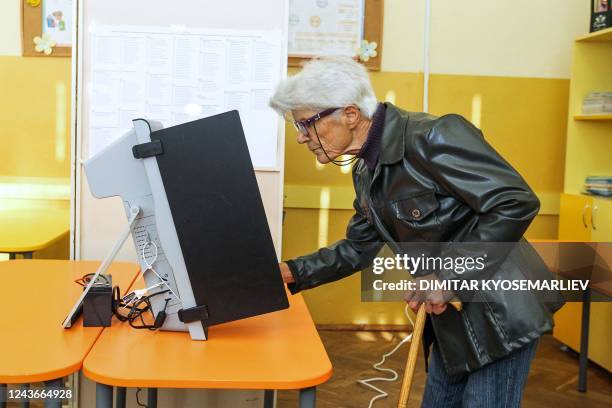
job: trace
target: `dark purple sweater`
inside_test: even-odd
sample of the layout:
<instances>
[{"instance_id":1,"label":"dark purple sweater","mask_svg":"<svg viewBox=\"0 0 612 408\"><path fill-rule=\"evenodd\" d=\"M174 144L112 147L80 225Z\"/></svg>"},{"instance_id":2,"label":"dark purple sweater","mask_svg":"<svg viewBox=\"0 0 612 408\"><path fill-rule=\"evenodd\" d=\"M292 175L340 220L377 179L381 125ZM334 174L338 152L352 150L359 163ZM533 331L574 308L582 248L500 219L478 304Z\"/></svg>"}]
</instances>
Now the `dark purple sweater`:
<instances>
[{"instance_id":1,"label":"dark purple sweater","mask_svg":"<svg viewBox=\"0 0 612 408\"><path fill-rule=\"evenodd\" d=\"M369 170L373 170L377 164L380 153L382 136L384 127L386 107L383 103L379 103L375 112L372 117L372 123L365 142L357 156L364 160Z\"/></svg>"}]
</instances>

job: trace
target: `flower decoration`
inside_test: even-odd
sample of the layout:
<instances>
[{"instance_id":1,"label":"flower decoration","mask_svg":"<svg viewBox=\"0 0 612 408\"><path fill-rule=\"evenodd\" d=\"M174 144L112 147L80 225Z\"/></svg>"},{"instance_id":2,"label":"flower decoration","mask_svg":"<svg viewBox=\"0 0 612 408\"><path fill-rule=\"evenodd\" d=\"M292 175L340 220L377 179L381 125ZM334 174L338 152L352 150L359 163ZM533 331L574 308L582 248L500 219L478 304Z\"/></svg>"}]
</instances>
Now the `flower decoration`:
<instances>
[{"instance_id":1,"label":"flower decoration","mask_svg":"<svg viewBox=\"0 0 612 408\"><path fill-rule=\"evenodd\" d=\"M41 36L34 37L33 41L35 44L35 50L38 52L44 52L44 54L49 55L53 52L53 48L56 44L56 42L50 34L46 33Z\"/></svg>"},{"instance_id":2,"label":"flower decoration","mask_svg":"<svg viewBox=\"0 0 612 408\"><path fill-rule=\"evenodd\" d=\"M41 1L42 0L27 0L26 2L29 6L34 7L38 7L40 5Z\"/></svg>"},{"instance_id":3,"label":"flower decoration","mask_svg":"<svg viewBox=\"0 0 612 408\"><path fill-rule=\"evenodd\" d=\"M357 56L361 62L366 62L378 55L376 49L378 44L375 42L368 42L367 40L363 40L360 47L357 51Z\"/></svg>"}]
</instances>

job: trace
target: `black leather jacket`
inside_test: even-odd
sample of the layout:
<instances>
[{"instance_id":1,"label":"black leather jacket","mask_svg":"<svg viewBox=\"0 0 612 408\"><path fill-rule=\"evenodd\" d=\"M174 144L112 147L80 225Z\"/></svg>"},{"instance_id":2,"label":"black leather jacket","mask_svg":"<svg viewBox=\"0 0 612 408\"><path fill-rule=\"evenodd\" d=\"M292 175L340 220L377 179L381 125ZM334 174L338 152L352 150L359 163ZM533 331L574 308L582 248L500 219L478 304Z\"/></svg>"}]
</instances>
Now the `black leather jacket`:
<instances>
[{"instance_id":1,"label":"black leather jacket","mask_svg":"<svg viewBox=\"0 0 612 408\"><path fill-rule=\"evenodd\" d=\"M291 294L337 280L369 266L385 242L396 252L401 251L393 242L519 242L539 209L539 200L521 176L485 141L481 132L463 117L454 114L437 117L423 113L406 112L387 102L379 161L372 173L361 159L352 170L356 196L354 207L356 211L347 228L346 238L314 253L287 261L296 283L288 284ZM543 303L530 291L509 296L502 292L478 293L483 301L465 303L461 312L449 309L441 315L431 315L428 324L435 334L447 371L450 375L470 372L503 357L553 328L552 314L563 304ZM545 277L549 272L533 249L495 269L493 277L508 279L521 278L528 269L533 277L535 270Z\"/></svg>"}]
</instances>

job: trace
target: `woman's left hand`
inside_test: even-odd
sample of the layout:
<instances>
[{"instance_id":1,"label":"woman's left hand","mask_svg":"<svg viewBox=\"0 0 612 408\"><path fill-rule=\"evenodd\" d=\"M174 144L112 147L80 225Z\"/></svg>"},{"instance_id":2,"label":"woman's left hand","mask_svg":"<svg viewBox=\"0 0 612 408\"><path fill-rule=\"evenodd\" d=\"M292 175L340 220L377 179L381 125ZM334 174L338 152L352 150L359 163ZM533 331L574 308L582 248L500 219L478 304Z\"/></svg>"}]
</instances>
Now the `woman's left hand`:
<instances>
[{"instance_id":1,"label":"woman's left hand","mask_svg":"<svg viewBox=\"0 0 612 408\"><path fill-rule=\"evenodd\" d=\"M416 290L405 291L404 298L415 314L418 310L421 304L425 303L425 309L428 314L432 313L436 315L442 314L447 308L448 302L453 298L454 294L449 291L444 291L439 289L433 290L420 290L421 285L419 281L428 281L437 280L437 278L432 274L426 276L417 278L415 279L416 285ZM435 285L428 284L427 287L435 287Z\"/></svg>"}]
</instances>

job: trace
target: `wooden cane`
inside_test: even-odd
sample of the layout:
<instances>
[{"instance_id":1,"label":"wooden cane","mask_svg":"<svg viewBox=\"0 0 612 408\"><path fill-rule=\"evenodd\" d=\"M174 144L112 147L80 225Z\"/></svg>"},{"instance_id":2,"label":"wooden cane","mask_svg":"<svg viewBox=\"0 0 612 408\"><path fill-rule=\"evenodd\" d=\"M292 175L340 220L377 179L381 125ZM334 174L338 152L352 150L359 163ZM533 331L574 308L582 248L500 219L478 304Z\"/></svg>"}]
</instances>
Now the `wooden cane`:
<instances>
[{"instance_id":1,"label":"wooden cane","mask_svg":"<svg viewBox=\"0 0 612 408\"><path fill-rule=\"evenodd\" d=\"M412 384L418 354L423 333L426 317L425 305L423 302L417 311L415 323L410 344L409 352L407 360L398 404L398 408L406 408ZM450 304L458 311L462 311L462 304L458 301L451 301Z\"/></svg>"}]
</instances>

